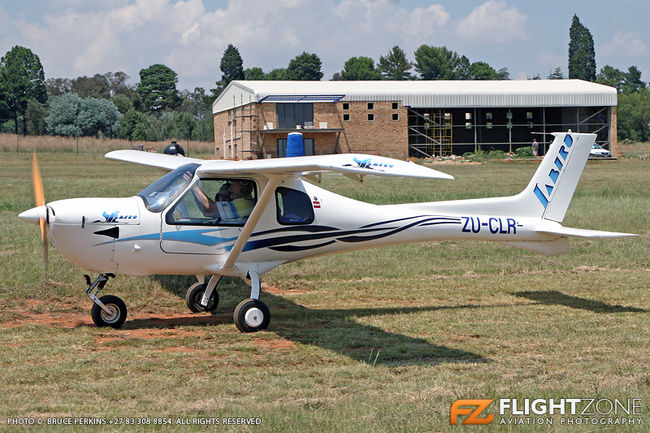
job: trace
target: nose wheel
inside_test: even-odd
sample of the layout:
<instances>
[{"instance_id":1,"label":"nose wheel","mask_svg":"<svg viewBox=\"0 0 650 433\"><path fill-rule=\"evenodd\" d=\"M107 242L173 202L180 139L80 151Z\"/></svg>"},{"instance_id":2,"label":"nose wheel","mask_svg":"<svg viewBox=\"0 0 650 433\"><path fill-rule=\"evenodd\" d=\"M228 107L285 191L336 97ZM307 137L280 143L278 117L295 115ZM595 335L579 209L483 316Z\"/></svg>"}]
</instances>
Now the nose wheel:
<instances>
[{"instance_id":1,"label":"nose wheel","mask_svg":"<svg viewBox=\"0 0 650 433\"><path fill-rule=\"evenodd\" d=\"M91 313L92 319L96 326L101 327L121 328L127 317L127 307L123 300L116 296L112 295L105 295L100 298L96 297L104 287L108 280L116 275L109 273L105 274L99 274L97 278L91 283L89 275L85 275L86 282L89 286L86 292L89 297L93 302Z\"/></svg>"},{"instance_id":2,"label":"nose wheel","mask_svg":"<svg viewBox=\"0 0 650 433\"><path fill-rule=\"evenodd\" d=\"M111 295L106 295L99 298L106 308L105 309L94 303L91 312L91 316L94 323L99 327L105 327L120 328L126 319L127 315L127 308L124 302L119 297Z\"/></svg>"}]
</instances>

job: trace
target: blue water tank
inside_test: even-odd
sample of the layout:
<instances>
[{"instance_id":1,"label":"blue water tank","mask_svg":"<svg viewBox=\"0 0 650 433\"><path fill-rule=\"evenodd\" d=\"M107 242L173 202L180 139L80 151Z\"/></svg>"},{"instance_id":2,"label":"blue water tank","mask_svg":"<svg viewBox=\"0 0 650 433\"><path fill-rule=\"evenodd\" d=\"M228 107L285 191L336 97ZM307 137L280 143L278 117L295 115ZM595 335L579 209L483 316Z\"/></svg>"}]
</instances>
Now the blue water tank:
<instances>
[{"instance_id":1,"label":"blue water tank","mask_svg":"<svg viewBox=\"0 0 650 433\"><path fill-rule=\"evenodd\" d=\"M287 140L286 157L304 156L304 146L303 137L302 133L293 132L288 134Z\"/></svg>"}]
</instances>

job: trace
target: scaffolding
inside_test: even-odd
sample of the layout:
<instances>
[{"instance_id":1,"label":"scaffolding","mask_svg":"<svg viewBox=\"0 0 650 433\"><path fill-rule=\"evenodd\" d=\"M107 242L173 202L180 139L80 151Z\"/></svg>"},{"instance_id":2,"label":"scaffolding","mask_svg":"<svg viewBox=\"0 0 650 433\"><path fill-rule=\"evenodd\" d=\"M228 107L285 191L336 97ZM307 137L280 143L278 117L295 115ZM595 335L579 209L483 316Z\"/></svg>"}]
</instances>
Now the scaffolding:
<instances>
[{"instance_id":1,"label":"scaffolding","mask_svg":"<svg viewBox=\"0 0 650 433\"><path fill-rule=\"evenodd\" d=\"M415 140L409 140L409 147L417 153L425 157L440 156L450 156L453 152L453 117L451 113L440 110L430 111L422 113L409 108L409 135L414 136Z\"/></svg>"}]
</instances>

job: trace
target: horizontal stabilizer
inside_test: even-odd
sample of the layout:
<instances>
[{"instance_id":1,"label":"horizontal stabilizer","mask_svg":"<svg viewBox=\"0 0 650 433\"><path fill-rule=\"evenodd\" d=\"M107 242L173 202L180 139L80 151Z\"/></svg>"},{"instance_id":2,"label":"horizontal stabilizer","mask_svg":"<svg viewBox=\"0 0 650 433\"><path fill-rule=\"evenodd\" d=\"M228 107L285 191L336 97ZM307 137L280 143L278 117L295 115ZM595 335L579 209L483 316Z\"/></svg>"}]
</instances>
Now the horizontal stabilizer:
<instances>
[{"instance_id":1,"label":"horizontal stabilizer","mask_svg":"<svg viewBox=\"0 0 650 433\"><path fill-rule=\"evenodd\" d=\"M556 228L546 228L538 229L537 232L543 233L585 238L606 239L611 239L627 237L633 237L639 235L633 234L616 232L602 231L583 229L564 227L560 226Z\"/></svg>"}]
</instances>

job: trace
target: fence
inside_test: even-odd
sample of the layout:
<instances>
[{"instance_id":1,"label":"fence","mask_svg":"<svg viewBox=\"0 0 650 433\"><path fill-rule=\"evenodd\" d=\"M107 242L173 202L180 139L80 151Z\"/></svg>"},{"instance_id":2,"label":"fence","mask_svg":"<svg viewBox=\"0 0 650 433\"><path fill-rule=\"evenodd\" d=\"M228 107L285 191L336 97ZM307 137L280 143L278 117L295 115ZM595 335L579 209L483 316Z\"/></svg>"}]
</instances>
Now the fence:
<instances>
[{"instance_id":1,"label":"fence","mask_svg":"<svg viewBox=\"0 0 650 433\"><path fill-rule=\"evenodd\" d=\"M137 141L132 142L124 139L105 139L93 137L81 137L77 138L57 136L26 136L10 134L0 134L0 151L7 152L30 152L34 151L43 152L104 153L112 150L129 149L142 144L145 150L152 150L161 152L172 140L155 142ZM204 142L188 140L175 140L184 148L186 155L191 154L214 155L214 142Z\"/></svg>"}]
</instances>

